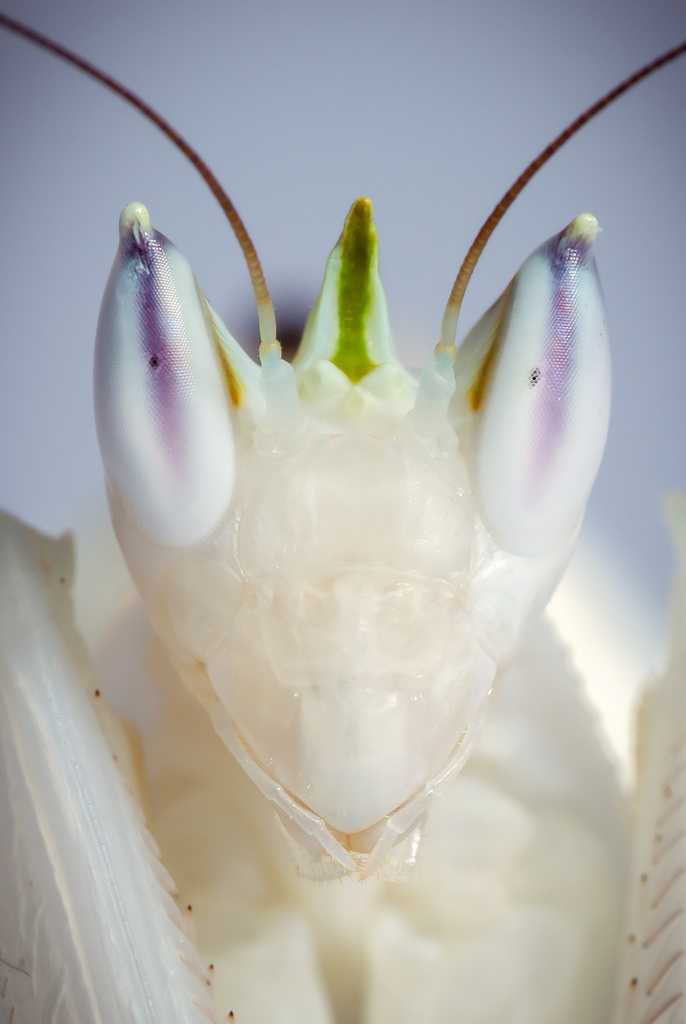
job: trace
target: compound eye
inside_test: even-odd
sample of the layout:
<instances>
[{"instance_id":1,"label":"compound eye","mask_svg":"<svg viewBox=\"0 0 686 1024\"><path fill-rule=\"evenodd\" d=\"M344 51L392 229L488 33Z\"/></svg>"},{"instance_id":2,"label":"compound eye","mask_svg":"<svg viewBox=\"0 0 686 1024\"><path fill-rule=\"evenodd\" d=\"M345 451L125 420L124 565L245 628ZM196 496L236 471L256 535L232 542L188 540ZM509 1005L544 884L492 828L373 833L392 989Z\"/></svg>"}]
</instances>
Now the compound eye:
<instances>
[{"instance_id":1,"label":"compound eye","mask_svg":"<svg viewBox=\"0 0 686 1024\"><path fill-rule=\"evenodd\" d=\"M130 203L120 217L120 243L102 303L96 339L94 382L96 428L111 497L138 533L162 547L189 547L206 539L219 524L229 508L235 481L235 445L228 393L210 313L188 262L168 239L153 229L145 206Z\"/></svg>"},{"instance_id":2,"label":"compound eye","mask_svg":"<svg viewBox=\"0 0 686 1024\"><path fill-rule=\"evenodd\" d=\"M473 459L475 491L484 522L500 545L514 554L533 555L549 551L564 543L578 527L602 457L608 426L610 402L610 359L604 305L593 253L593 242L598 231L597 219L587 214L577 217L563 232L549 240L528 258L503 297L484 318L485 327L479 337L479 325L467 341L463 361L479 364L470 384L469 397L474 414Z\"/></svg>"}]
</instances>

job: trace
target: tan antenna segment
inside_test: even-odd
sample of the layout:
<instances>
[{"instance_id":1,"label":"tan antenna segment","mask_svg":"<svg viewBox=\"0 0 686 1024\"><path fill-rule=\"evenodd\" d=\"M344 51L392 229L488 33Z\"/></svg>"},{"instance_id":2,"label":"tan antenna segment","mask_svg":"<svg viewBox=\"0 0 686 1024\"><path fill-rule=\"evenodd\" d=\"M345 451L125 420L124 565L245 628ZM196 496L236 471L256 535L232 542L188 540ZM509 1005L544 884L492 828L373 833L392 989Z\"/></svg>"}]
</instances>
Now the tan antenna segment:
<instances>
[{"instance_id":1,"label":"tan antenna segment","mask_svg":"<svg viewBox=\"0 0 686 1024\"><path fill-rule=\"evenodd\" d=\"M208 186L221 207L231 226L245 259L256 301L261 343L269 348L276 345L276 325L273 307L260 262L254 245L240 216L231 200L207 164L176 130L149 105L115 79L69 50L20 22L0 12L0 26L26 39L47 51L59 57L99 82L134 107L159 129L186 157L196 169Z\"/></svg>"},{"instance_id":2,"label":"tan antenna segment","mask_svg":"<svg viewBox=\"0 0 686 1024\"><path fill-rule=\"evenodd\" d=\"M686 52L686 40L655 59L627 78L592 105L563 130L526 168L497 204L479 231L463 262L453 286L443 317L439 349L454 351L458 319L466 289L478 259L495 228L514 201L538 170L582 127L634 85Z\"/></svg>"}]
</instances>

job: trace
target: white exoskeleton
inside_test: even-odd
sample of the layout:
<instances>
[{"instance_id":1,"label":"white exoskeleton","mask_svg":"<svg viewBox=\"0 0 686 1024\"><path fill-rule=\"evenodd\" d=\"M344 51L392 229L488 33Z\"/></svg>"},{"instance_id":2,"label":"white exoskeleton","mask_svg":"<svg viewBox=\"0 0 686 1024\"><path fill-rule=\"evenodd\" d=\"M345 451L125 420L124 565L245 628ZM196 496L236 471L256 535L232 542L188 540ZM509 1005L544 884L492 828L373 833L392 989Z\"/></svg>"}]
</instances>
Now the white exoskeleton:
<instances>
[{"instance_id":1,"label":"white exoskeleton","mask_svg":"<svg viewBox=\"0 0 686 1024\"><path fill-rule=\"evenodd\" d=\"M453 777L474 743L499 666L513 655L525 624L544 607L570 555L603 448L609 416L610 376L607 332L593 255L596 219L582 216L533 255L456 354L440 345L417 381L397 361L377 269L377 248L369 201L358 200L349 215L292 367L281 358L279 344L261 347L262 370L248 360L200 292L189 266L172 244L152 229L146 209L134 203L121 214L119 251L102 304L95 361L96 418L115 532L156 629L190 689L207 708L220 735L263 793L276 804L286 829L313 855L312 874L376 873L398 841L405 838L414 859L418 824L435 790Z\"/></svg>"},{"instance_id":2,"label":"white exoskeleton","mask_svg":"<svg viewBox=\"0 0 686 1024\"><path fill-rule=\"evenodd\" d=\"M611 1013L620 903L627 874L625 808L570 670L545 626L531 626L555 587L573 548L608 430L610 380L607 330L594 260L595 218L583 214L536 251L456 352L448 328L419 376L405 370L396 356L380 282L370 202L361 198L351 208L293 365L284 360L262 304L260 366L251 360L220 322L179 251L152 227L146 208L133 203L121 213L119 249L103 301L95 352L96 420L115 532L165 654L145 641L158 716L144 737L148 793L134 762L128 775L184 896L195 908L200 956L171 897L175 887L115 772L82 684L92 689L90 668L70 619L68 591L73 569L68 544L42 538L5 516L0 522L0 822L0 1008L6 1021L215 1021L204 961L215 963L214 1003L241 1021L390 1022L608 1021ZM641 874L631 927L621 1021L683 1020L681 735L678 726L663 766L654 740L642 807ZM654 705L654 717L681 718L677 642L674 671ZM246 777L271 801L303 875L342 881L318 888L297 879L268 809ZM653 878L647 839L653 823L670 847ZM121 761L128 756L116 723L107 723ZM176 687L174 668L203 709ZM119 622L115 644L135 646ZM423 867L404 887L383 884L410 874Z\"/></svg>"}]
</instances>

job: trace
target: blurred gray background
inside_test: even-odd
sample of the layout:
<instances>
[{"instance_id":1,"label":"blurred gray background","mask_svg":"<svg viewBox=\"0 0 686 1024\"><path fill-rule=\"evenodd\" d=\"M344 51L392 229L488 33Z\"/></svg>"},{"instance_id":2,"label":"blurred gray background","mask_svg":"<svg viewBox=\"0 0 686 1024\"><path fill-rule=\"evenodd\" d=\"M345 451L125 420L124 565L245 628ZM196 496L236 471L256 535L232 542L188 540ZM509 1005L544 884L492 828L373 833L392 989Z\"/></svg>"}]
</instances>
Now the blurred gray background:
<instances>
[{"instance_id":1,"label":"blurred gray background","mask_svg":"<svg viewBox=\"0 0 686 1024\"><path fill-rule=\"evenodd\" d=\"M345 0L223 0L97 3L87 0L2 0L2 7L106 69L151 102L200 150L225 184L252 233L276 301L277 319L312 303L350 202L361 194L372 197L380 238L381 269L400 350L415 367L428 358L438 333L443 307L464 251L490 209L528 161L574 116L630 72L686 35L686 5L680 0L579 0L575 3L432 0ZM133 198L148 204L155 224L186 253L206 293L238 337L252 330L251 293L238 249L206 188L171 146L133 111L67 66L13 37L0 34L0 222L2 226L0 416L0 504L49 532L77 525L103 509L101 474L91 411L91 357L100 297L116 249L118 211ZM659 512L662 492L686 485L684 386L686 382L684 297L686 59L630 93L565 148L526 191L495 234L468 291L460 335L494 299L529 252L584 209L596 213L604 230L597 247L613 341L615 387L612 424L605 461L589 507L588 530L624 567L627 580L659 620L669 592L673 552Z\"/></svg>"}]
</instances>

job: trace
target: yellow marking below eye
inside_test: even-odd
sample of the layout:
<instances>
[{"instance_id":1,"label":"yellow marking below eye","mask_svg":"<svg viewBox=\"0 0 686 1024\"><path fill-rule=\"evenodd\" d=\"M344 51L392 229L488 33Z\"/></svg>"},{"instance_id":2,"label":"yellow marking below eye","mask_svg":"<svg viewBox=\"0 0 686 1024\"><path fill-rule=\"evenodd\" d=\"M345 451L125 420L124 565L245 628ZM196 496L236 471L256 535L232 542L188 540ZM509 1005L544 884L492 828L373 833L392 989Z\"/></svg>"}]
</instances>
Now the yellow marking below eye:
<instances>
[{"instance_id":1,"label":"yellow marking below eye","mask_svg":"<svg viewBox=\"0 0 686 1024\"><path fill-rule=\"evenodd\" d=\"M243 391L239 380L230 364L227 354L221 340L208 301L198 285L198 290L203 303L212 334L213 343L218 356L225 384L233 406L237 408L241 405L243 397Z\"/></svg>"},{"instance_id":2,"label":"yellow marking below eye","mask_svg":"<svg viewBox=\"0 0 686 1024\"><path fill-rule=\"evenodd\" d=\"M472 412L477 412L482 404L500 345L505 314L509 306L510 296L515 280L514 278L508 286L504 294L501 308L492 330L486 350L485 356L478 368L468 392L469 407Z\"/></svg>"}]
</instances>

